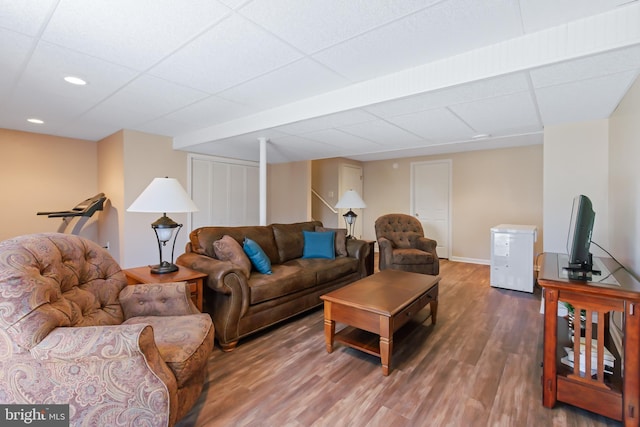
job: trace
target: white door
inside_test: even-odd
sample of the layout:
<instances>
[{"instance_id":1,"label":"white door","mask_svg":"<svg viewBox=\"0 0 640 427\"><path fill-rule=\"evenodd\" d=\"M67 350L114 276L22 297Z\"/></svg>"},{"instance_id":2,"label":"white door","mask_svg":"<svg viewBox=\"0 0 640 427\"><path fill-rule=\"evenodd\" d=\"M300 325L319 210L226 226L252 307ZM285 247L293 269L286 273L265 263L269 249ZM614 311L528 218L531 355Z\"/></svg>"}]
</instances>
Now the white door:
<instances>
[{"instance_id":1,"label":"white door","mask_svg":"<svg viewBox=\"0 0 640 427\"><path fill-rule=\"evenodd\" d=\"M193 229L204 226L221 225L231 226L250 225L257 225L259 221L259 166L253 162L246 162L200 155L190 155L190 194L199 211L191 214L189 227Z\"/></svg>"},{"instance_id":2,"label":"white door","mask_svg":"<svg viewBox=\"0 0 640 427\"><path fill-rule=\"evenodd\" d=\"M356 190L362 199L363 196L362 168L358 166L346 164L342 164L340 169L339 184L339 199L347 191L351 189ZM357 209L355 208L351 210L357 215L353 233L354 237L358 238L362 238L362 209ZM350 210L348 209L338 209L338 222L340 227L346 227L349 232L349 230L345 223L343 215Z\"/></svg>"},{"instance_id":3,"label":"white door","mask_svg":"<svg viewBox=\"0 0 640 427\"><path fill-rule=\"evenodd\" d=\"M437 241L437 253L440 258L450 258L450 217L451 211L450 207L451 187L451 160L438 160L440 161L417 162L411 164L411 213L421 221L426 236Z\"/></svg>"}]
</instances>

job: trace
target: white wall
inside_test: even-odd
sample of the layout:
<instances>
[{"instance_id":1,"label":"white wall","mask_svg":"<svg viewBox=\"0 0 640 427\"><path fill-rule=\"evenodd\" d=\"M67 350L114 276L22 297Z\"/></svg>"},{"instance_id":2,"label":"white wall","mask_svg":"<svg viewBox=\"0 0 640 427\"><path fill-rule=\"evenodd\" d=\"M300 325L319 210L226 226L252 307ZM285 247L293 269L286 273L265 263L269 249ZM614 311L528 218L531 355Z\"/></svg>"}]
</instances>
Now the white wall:
<instances>
[{"instance_id":1,"label":"white wall","mask_svg":"<svg viewBox=\"0 0 640 427\"><path fill-rule=\"evenodd\" d=\"M609 130L610 142L610 173L609 188L611 252L620 262L635 273L636 277L640 277L640 124L640 79L638 79L625 96L611 117Z\"/></svg>"},{"instance_id":2,"label":"white wall","mask_svg":"<svg viewBox=\"0 0 640 427\"><path fill-rule=\"evenodd\" d=\"M582 193L590 198L596 215L592 240L605 248L609 247L608 182L609 173L608 150L608 119L552 126L547 126L544 131L543 210L543 223L545 235L543 247L545 252L567 253L566 243L570 220L573 198ZM592 244L591 252L599 257L605 254Z\"/></svg>"}]
</instances>

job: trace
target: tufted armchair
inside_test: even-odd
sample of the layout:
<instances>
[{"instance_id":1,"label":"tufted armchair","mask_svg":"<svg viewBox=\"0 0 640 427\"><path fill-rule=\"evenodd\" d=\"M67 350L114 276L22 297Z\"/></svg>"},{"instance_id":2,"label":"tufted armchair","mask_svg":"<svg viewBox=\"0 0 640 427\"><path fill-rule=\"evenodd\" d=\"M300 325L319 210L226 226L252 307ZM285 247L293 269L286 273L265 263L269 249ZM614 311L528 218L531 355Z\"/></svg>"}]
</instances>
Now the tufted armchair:
<instances>
[{"instance_id":1,"label":"tufted armchair","mask_svg":"<svg viewBox=\"0 0 640 427\"><path fill-rule=\"evenodd\" d=\"M436 251L437 241L424 237L423 229L419 220L409 215L396 213L381 216L375 222L376 237L379 247L379 270L394 269L433 275L439 274L439 259Z\"/></svg>"},{"instance_id":2,"label":"tufted armchair","mask_svg":"<svg viewBox=\"0 0 640 427\"><path fill-rule=\"evenodd\" d=\"M214 329L209 315L199 313L192 303L185 283L127 286L125 275L110 254L95 243L78 236L55 233L44 233L22 236L0 242L0 404L69 404L70 426L170 426L187 413L201 394L208 356L212 352Z\"/></svg>"}]
</instances>

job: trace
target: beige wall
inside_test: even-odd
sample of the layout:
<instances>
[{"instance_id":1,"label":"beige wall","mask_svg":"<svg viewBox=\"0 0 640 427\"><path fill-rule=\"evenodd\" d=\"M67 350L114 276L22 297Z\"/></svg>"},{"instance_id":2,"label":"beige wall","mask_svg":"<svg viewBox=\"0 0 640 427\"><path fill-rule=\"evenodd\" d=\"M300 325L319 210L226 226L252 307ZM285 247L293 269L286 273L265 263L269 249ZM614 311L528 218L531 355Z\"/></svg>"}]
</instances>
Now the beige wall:
<instances>
[{"instance_id":1,"label":"beige wall","mask_svg":"<svg viewBox=\"0 0 640 427\"><path fill-rule=\"evenodd\" d=\"M173 138L133 131L125 130L124 134L124 189L124 193L118 197L125 203L117 208L122 212L121 217L124 218L119 229L122 234L122 255L120 262L123 269L143 265L156 264L160 261L155 234L151 227L151 223L161 217L163 213L140 213L126 212L126 210L154 178L167 176L178 179L186 191L187 189L187 152L173 150L172 143ZM188 213L172 213L167 215L176 222L184 225L177 238L174 259L183 252L190 231L187 223ZM167 248L165 255L165 260L170 260L171 248Z\"/></svg>"},{"instance_id":2,"label":"beige wall","mask_svg":"<svg viewBox=\"0 0 640 427\"><path fill-rule=\"evenodd\" d=\"M328 159L316 160L312 162L312 187L331 207L326 206L320 199L314 196L312 198L312 218L322 222L324 226L333 228L338 227L343 228L346 226L342 217L338 212L334 213L331 208L335 210L335 206L338 202L340 193L339 180L342 165L354 165L362 168L364 164L349 159L341 158L332 158Z\"/></svg>"},{"instance_id":3,"label":"beige wall","mask_svg":"<svg viewBox=\"0 0 640 427\"><path fill-rule=\"evenodd\" d=\"M576 195L583 194L589 197L592 202L596 216L593 233L593 240L605 247L609 247L608 216L608 177L609 173L608 154L608 119L598 120L545 127L544 137L544 221L545 232L544 251L551 252L565 253L573 199ZM604 255L593 245L592 251L596 256Z\"/></svg>"},{"instance_id":4,"label":"beige wall","mask_svg":"<svg viewBox=\"0 0 640 427\"><path fill-rule=\"evenodd\" d=\"M631 88L610 118L609 131L610 142L609 165L609 180L608 184L609 196L610 252L624 265L635 273L636 277L640 277L640 168L638 164L640 160L640 78Z\"/></svg>"},{"instance_id":5,"label":"beige wall","mask_svg":"<svg viewBox=\"0 0 640 427\"><path fill-rule=\"evenodd\" d=\"M364 199L368 207L363 210L365 239L375 240L374 222L376 218L385 213L397 212L410 214L410 166L412 162L446 159L452 160L452 236L451 249L452 259L457 260L488 263L490 259L491 227L503 223L536 225L539 231L536 252L542 251L542 145L459 153L449 155L408 158L364 163Z\"/></svg>"},{"instance_id":6,"label":"beige wall","mask_svg":"<svg viewBox=\"0 0 640 427\"><path fill-rule=\"evenodd\" d=\"M98 185L108 198L104 210L99 216L99 237L102 244L109 247L109 251L116 260L123 259L123 228L119 226L124 222L124 201L123 197L125 184L124 179L124 131L119 131L97 143L98 153Z\"/></svg>"},{"instance_id":7,"label":"beige wall","mask_svg":"<svg viewBox=\"0 0 640 427\"><path fill-rule=\"evenodd\" d=\"M97 213L88 220L80 218L71 219L68 226L63 226L61 218L50 218L36 215L38 211L62 211L71 209L82 200L93 196L102 190L98 187L97 176L97 147L95 142L12 130L0 129L0 156L3 160L0 169L0 192L2 199L2 207L0 211L0 240L24 234L65 230L69 232L80 225L80 234L97 242L98 236Z\"/></svg>"},{"instance_id":8,"label":"beige wall","mask_svg":"<svg viewBox=\"0 0 640 427\"><path fill-rule=\"evenodd\" d=\"M274 223L286 223L306 221L311 219L311 161L306 161L267 165L267 224Z\"/></svg>"}]
</instances>

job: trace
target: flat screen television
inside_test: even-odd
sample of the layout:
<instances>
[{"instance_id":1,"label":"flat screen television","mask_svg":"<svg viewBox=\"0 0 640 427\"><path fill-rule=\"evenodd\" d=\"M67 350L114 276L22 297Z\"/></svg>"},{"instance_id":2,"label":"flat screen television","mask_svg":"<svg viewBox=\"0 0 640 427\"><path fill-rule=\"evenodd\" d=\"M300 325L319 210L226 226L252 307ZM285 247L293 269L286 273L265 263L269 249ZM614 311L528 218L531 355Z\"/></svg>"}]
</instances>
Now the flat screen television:
<instances>
[{"instance_id":1,"label":"flat screen television","mask_svg":"<svg viewBox=\"0 0 640 427\"><path fill-rule=\"evenodd\" d=\"M593 269L592 255L590 251L591 240L595 218L595 216L590 199L584 195L574 197L567 243L568 261L567 270L571 279L590 280L592 273L596 273Z\"/></svg>"}]
</instances>

